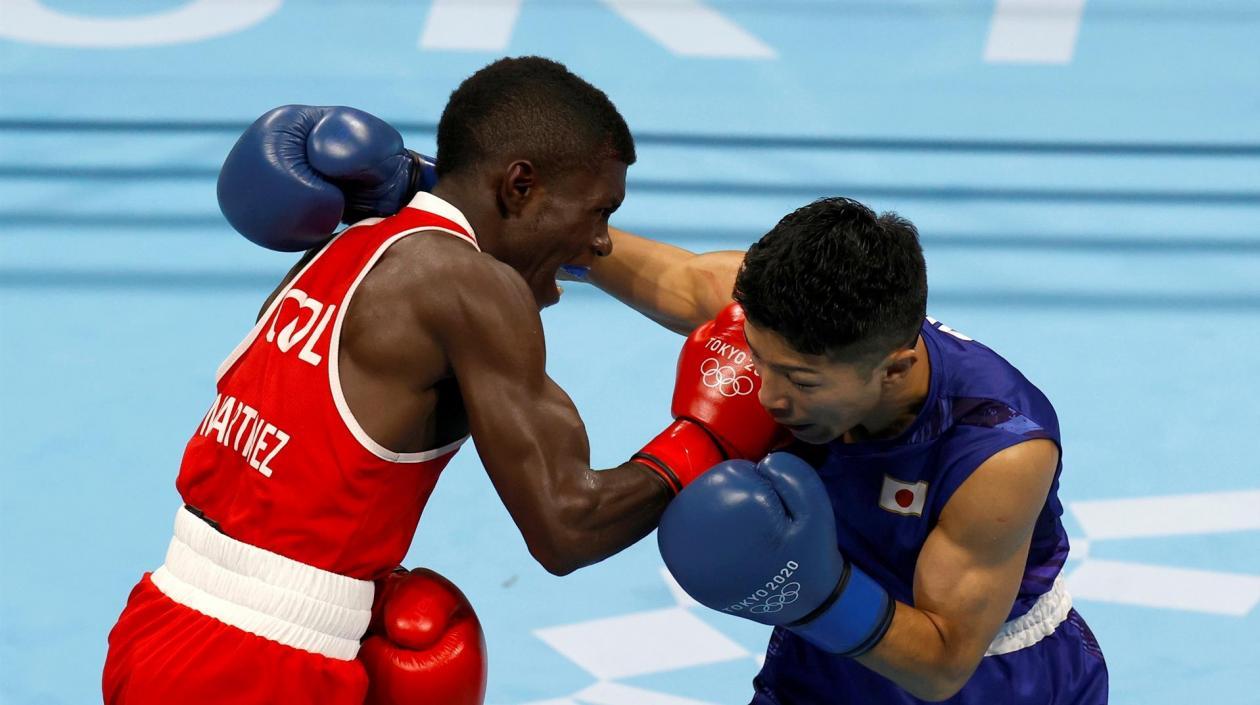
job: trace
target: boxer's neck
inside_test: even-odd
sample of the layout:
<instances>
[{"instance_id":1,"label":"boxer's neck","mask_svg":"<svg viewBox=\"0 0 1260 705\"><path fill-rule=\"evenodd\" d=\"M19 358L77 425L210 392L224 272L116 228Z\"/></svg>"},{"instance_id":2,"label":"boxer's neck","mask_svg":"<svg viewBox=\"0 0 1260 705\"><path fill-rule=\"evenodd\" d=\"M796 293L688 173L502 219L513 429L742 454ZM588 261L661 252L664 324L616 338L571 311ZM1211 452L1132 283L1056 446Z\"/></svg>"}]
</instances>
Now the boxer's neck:
<instances>
[{"instance_id":1,"label":"boxer's neck","mask_svg":"<svg viewBox=\"0 0 1260 705\"><path fill-rule=\"evenodd\" d=\"M442 179L432 190L433 195L449 203L461 212L473 228L478 244L482 251L499 259L500 244L502 240L502 216L493 199L493 193L478 185L469 183L466 179L452 176Z\"/></svg>"},{"instance_id":2,"label":"boxer's neck","mask_svg":"<svg viewBox=\"0 0 1260 705\"><path fill-rule=\"evenodd\" d=\"M914 348L915 361L904 382L889 390L878 406L864 419L863 423L844 434L844 442L860 442L892 438L899 435L915 422L930 392L931 364L924 337L920 334Z\"/></svg>"}]
</instances>

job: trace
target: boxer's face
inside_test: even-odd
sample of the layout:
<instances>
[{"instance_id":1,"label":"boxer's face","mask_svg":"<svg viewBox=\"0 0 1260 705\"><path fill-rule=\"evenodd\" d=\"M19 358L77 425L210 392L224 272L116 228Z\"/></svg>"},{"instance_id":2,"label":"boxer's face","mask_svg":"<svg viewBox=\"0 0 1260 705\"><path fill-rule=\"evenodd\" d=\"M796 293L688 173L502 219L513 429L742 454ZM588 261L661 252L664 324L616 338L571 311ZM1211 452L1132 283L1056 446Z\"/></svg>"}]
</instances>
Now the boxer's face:
<instances>
[{"instance_id":1,"label":"boxer's face","mask_svg":"<svg viewBox=\"0 0 1260 705\"><path fill-rule=\"evenodd\" d=\"M880 405L884 394L883 366L838 360L829 355L812 355L797 351L779 334L746 321L745 332L762 385L758 396L762 404L777 422L787 427L800 440L814 444L826 443L865 423Z\"/></svg>"},{"instance_id":2,"label":"boxer's face","mask_svg":"<svg viewBox=\"0 0 1260 705\"><path fill-rule=\"evenodd\" d=\"M557 176L538 190L530 207L523 211L519 224L519 234L513 237L520 247L514 266L525 278L540 308L553 304L560 298L556 278L560 267L567 264L589 266L595 257L609 255L613 249L608 230L608 219L620 205L625 195L626 164L610 158L594 169Z\"/></svg>"}]
</instances>

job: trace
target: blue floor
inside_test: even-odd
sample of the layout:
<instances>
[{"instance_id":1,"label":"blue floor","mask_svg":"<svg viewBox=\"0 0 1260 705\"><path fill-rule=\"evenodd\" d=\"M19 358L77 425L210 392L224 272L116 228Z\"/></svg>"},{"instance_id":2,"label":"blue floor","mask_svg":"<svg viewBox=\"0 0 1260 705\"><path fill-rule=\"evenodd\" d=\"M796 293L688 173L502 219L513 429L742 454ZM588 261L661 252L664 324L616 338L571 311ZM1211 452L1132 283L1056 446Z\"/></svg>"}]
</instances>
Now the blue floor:
<instances>
[{"instance_id":1,"label":"blue floor","mask_svg":"<svg viewBox=\"0 0 1260 705\"><path fill-rule=\"evenodd\" d=\"M1067 63L1003 63L984 59L994 1L710 1L703 4L770 52L740 59L688 55L624 18L636 0L527 0L502 50L423 47L422 32L437 14L430 2L292 0L221 4L257 18L217 36L116 47L138 19L205 4L183 0L6 0L0 4L0 606L0 702L27 705L97 701L106 635L138 574L161 563L177 498L172 485L183 446L212 396L214 368L250 327L259 304L294 258L250 247L221 221L213 196L216 170L240 129L261 111L288 102L355 105L402 125L410 146L428 152L444 99L463 77L500 54L542 54L561 60L610 94L640 141L619 226L698 250L745 247L788 211L819 196L844 193L916 222L928 253L932 315L1001 351L1049 394L1064 425L1066 522L1073 535L1076 602L1107 652L1116 704L1260 703L1260 524L1241 511L1260 489L1260 116L1260 9L1254 3L1088 0ZM452 462L428 508L407 562L443 571L468 593L488 630L491 704L745 703L766 635L761 627L680 604L664 580L654 540L561 580L534 565L470 448ZM584 412L597 466L617 465L664 424L678 339L600 294L575 284L545 315L551 372ZM682 668L602 675L547 639L550 628L679 609L742 653ZM1205 504L1220 511L1174 513L1163 530L1137 530L1119 520L1138 497ZM659 0L668 10L701 4Z\"/></svg>"}]
</instances>

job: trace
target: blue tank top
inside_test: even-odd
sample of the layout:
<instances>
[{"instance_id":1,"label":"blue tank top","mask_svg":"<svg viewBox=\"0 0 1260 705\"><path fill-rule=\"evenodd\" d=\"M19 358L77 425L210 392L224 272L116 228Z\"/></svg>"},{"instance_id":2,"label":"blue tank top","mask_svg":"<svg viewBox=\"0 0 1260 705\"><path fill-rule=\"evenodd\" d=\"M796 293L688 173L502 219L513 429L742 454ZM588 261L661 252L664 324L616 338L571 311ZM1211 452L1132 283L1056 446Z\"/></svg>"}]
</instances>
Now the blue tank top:
<instances>
[{"instance_id":1,"label":"blue tank top","mask_svg":"<svg viewBox=\"0 0 1260 705\"><path fill-rule=\"evenodd\" d=\"M893 439L855 443L833 442L825 446L825 458L817 466L836 513L839 546L846 557L876 579L895 599L913 605L913 575L920 550L954 492L987 459L1006 448L1031 439L1048 438L1061 447L1058 419L1048 399L1007 361L983 345L929 318L921 328L931 368L929 391L922 408L912 425ZM1061 459L1046 501L1037 520L1020 589L1008 620L1024 614L1040 595L1050 590L1068 555L1069 543L1061 522L1062 506L1057 496Z\"/></svg>"}]
</instances>

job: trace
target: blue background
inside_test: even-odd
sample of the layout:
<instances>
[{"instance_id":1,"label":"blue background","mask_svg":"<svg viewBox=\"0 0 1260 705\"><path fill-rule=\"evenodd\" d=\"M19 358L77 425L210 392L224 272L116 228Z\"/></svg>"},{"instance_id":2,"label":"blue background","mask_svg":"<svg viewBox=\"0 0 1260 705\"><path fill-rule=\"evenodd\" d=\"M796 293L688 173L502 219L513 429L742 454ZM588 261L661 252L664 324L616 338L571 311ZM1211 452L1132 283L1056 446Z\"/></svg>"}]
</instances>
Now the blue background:
<instances>
[{"instance_id":1,"label":"blue background","mask_svg":"<svg viewBox=\"0 0 1260 705\"><path fill-rule=\"evenodd\" d=\"M709 2L776 51L770 60L679 57L595 1L527 0L505 52L433 51L416 46L430 8L427 2L290 0L266 20L239 32L189 43L137 48L75 48L0 38L0 577L0 702L81 703L97 700L107 632L139 574L161 563L177 501L173 483L183 445L213 396L213 370L249 328L261 302L295 258L254 248L233 233L217 213L213 178L242 127L266 109L289 102L354 105L400 124L411 147L429 152L444 99L462 78L501 54L542 54L562 61L611 95L637 135L640 155L615 225L697 250L746 247L790 210L822 195L845 194L905 215L919 225L928 257L933 315L1002 352L1048 393L1060 412L1066 448L1062 496L1068 501L1260 488L1260 377L1255 372L1260 331L1260 9L1252 3L1088 0L1072 62L1065 65L993 64L983 59L994 4L980 1ZM565 579L551 577L532 561L470 447L452 462L427 510L407 563L439 569L467 591L486 626L492 661L488 703L503 705L567 697L595 680L533 635L534 629L673 606L653 539ZM597 466L616 465L664 425L678 339L594 290L569 285L562 304L545 312L551 372L584 412ZM1116 703L1259 702L1256 610L1240 617L1077 600L1108 655ZM1256 531L1095 542L1093 557L1260 575ZM633 685L713 702L745 702L756 663L748 660L635 678ZM64 13L122 18L172 10L180 1L44 2ZM701 617L756 654L764 648L764 629L697 610Z\"/></svg>"}]
</instances>

